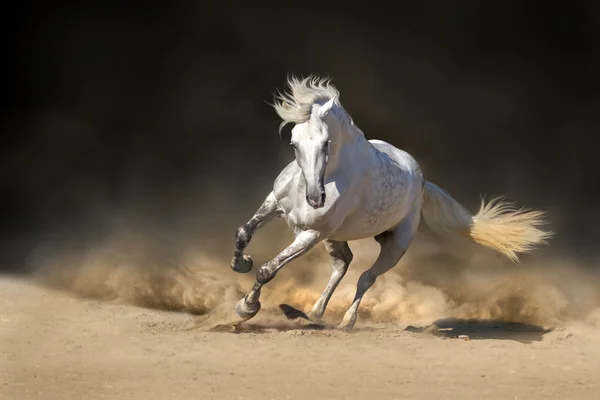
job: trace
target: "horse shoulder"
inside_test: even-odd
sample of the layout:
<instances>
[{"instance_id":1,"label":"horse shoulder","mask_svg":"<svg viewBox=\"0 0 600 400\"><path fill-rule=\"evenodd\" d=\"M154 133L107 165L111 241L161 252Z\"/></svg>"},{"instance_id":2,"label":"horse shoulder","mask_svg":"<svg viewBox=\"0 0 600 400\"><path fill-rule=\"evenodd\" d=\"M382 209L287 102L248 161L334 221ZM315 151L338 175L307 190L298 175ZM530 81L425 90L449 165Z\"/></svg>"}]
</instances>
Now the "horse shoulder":
<instances>
[{"instance_id":1,"label":"horse shoulder","mask_svg":"<svg viewBox=\"0 0 600 400\"><path fill-rule=\"evenodd\" d=\"M278 202L283 201L287 198L294 184L295 180L301 170L295 160L287 165L280 173L275 180L273 186L273 191L274 195Z\"/></svg>"}]
</instances>

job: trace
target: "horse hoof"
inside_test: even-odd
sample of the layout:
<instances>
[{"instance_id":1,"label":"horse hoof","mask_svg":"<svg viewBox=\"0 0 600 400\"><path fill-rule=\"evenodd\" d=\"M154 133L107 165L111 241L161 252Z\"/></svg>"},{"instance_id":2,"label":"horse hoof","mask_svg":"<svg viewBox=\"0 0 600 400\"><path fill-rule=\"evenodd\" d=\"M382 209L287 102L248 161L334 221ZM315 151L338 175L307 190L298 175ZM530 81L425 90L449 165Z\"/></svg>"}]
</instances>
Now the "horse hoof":
<instances>
[{"instance_id":1,"label":"horse hoof","mask_svg":"<svg viewBox=\"0 0 600 400\"><path fill-rule=\"evenodd\" d=\"M352 331L354 329L355 321L356 320L348 319L344 318L337 326L337 329L340 330L348 332Z\"/></svg>"},{"instance_id":2,"label":"horse hoof","mask_svg":"<svg viewBox=\"0 0 600 400\"><path fill-rule=\"evenodd\" d=\"M337 329L341 331L348 332L349 332L353 331L354 327L353 325L343 324L345 323L341 323L337 325Z\"/></svg>"},{"instance_id":3,"label":"horse hoof","mask_svg":"<svg viewBox=\"0 0 600 400\"><path fill-rule=\"evenodd\" d=\"M307 314L308 320L310 320L312 322L319 324L324 324L323 316L317 314L312 312L312 311Z\"/></svg>"},{"instance_id":4,"label":"horse hoof","mask_svg":"<svg viewBox=\"0 0 600 400\"><path fill-rule=\"evenodd\" d=\"M247 273L251 271L253 267L253 261L251 257L247 255L245 255L237 262L236 263L235 257L232 261L231 267L235 272L242 273Z\"/></svg>"},{"instance_id":5,"label":"horse hoof","mask_svg":"<svg viewBox=\"0 0 600 400\"><path fill-rule=\"evenodd\" d=\"M247 303L245 298L243 298L235 305L235 310L239 317L245 320L249 319L255 316L259 311L261 307L261 304L258 300L255 304L251 305Z\"/></svg>"}]
</instances>

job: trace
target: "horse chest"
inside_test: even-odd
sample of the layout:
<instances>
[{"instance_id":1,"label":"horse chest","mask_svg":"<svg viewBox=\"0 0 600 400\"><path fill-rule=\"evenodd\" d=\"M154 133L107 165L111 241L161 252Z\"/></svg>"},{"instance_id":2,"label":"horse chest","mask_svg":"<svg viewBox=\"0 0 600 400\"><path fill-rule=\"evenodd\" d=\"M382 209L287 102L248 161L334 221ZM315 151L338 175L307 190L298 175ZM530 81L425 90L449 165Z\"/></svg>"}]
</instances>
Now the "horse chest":
<instances>
[{"instance_id":1,"label":"horse chest","mask_svg":"<svg viewBox=\"0 0 600 400\"><path fill-rule=\"evenodd\" d=\"M329 188L326 185L327 199L324 207L319 209L314 209L308 205L302 192L290 201L284 216L289 226L293 229L297 228L301 230L312 229L323 231L330 231L332 227L336 225L336 209L339 205L340 195L333 190L327 190Z\"/></svg>"}]
</instances>

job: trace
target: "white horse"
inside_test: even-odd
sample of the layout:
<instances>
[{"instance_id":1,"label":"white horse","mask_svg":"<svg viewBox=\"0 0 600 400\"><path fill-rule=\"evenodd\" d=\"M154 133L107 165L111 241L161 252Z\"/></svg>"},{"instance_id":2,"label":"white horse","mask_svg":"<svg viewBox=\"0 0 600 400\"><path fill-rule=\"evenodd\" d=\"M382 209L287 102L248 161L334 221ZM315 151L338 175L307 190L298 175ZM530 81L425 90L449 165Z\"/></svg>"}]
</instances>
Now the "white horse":
<instances>
[{"instance_id":1,"label":"white horse","mask_svg":"<svg viewBox=\"0 0 600 400\"><path fill-rule=\"evenodd\" d=\"M284 168L274 182L273 190L250 220L237 230L231 267L235 272L246 273L252 269L252 258L242 254L255 232L275 217L283 217L295 235L294 242L257 271L255 283L249 293L236 304L237 315L246 320L256 315L260 308L259 298L262 286L269 282L283 266L306 253L320 242L324 242L325 248L333 260L333 273L321 296L307 317L315 321L321 320L331 296L345 274L353 257L347 241L373 237L380 245L380 253L373 265L359 277L355 297L338 328L350 329L354 326L360 301L376 279L397 264L412 242L422 215L429 226L439 233L464 235L478 243L499 251L514 262L518 262L518 253L529 252L552 235L538 227L544 223L541 211L515 209L498 199L482 204L478 214L472 215L447 193L431 182L424 180L420 166L411 155L381 140L367 140L340 102L338 90L326 79L312 75L303 79L288 77L289 90L276 94L274 108L282 120L280 131L286 123L294 123L290 143L295 152L295 160Z\"/></svg>"}]
</instances>

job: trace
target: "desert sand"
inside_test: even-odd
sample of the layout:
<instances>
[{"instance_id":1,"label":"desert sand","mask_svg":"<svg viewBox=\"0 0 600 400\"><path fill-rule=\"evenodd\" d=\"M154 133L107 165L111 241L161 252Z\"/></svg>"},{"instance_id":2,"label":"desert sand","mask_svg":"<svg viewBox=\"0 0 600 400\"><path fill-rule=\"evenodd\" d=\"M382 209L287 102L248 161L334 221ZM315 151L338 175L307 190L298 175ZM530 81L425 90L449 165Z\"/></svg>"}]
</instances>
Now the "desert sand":
<instances>
[{"instance_id":1,"label":"desert sand","mask_svg":"<svg viewBox=\"0 0 600 400\"><path fill-rule=\"evenodd\" d=\"M278 308L282 302L307 311L322 289L329 271L321 252L317 250L275 279L263 296L263 308L256 318L236 326L233 305L253 281L253 272L242 276L228 270L227 260L199 259L187 267L136 268L134 261L112 261L96 253L42 273L0 278L0 398L5 400L136 399L562 399L600 399L600 316L596 281L567 269L548 266L543 274L535 263L516 268L496 265L504 262L486 254L486 268L455 269L445 257L446 270L424 256L435 250L420 243L396 271L379 280L367 297L355 330L348 332L314 326L303 320L288 321ZM363 247L354 245L357 261L332 300L325 320L338 322L352 295L357 277L375 255L372 242ZM318 271L307 277L306 266L310 264ZM419 268L409 266L420 260Z\"/></svg>"}]
</instances>

